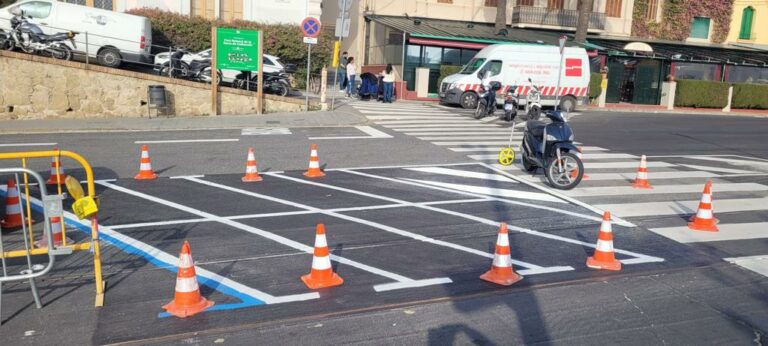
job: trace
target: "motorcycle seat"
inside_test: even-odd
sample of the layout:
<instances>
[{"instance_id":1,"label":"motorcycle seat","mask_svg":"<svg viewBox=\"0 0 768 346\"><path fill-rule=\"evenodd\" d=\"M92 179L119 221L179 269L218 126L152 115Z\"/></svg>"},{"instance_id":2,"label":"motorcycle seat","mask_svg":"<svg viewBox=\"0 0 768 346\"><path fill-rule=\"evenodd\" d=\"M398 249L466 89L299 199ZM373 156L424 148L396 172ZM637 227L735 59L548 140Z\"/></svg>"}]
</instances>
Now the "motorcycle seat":
<instances>
[{"instance_id":1,"label":"motorcycle seat","mask_svg":"<svg viewBox=\"0 0 768 346\"><path fill-rule=\"evenodd\" d=\"M536 137L543 137L543 133L546 126L546 125L547 124L542 121L534 120L529 120L526 125L527 131L534 135Z\"/></svg>"},{"instance_id":2,"label":"motorcycle seat","mask_svg":"<svg viewBox=\"0 0 768 346\"><path fill-rule=\"evenodd\" d=\"M63 41L68 39L67 33L59 33L51 35L42 34L38 35L41 41L46 42L59 41Z\"/></svg>"}]
</instances>

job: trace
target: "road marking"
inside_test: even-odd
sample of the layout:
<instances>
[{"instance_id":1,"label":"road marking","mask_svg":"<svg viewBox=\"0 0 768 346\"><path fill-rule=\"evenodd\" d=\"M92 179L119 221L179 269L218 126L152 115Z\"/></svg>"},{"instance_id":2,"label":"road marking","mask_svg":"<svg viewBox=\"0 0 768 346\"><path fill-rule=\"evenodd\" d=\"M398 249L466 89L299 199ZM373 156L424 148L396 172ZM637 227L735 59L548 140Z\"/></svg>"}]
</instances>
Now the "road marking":
<instances>
[{"instance_id":1,"label":"road marking","mask_svg":"<svg viewBox=\"0 0 768 346\"><path fill-rule=\"evenodd\" d=\"M241 130L241 136L265 135L289 135L293 133L287 128L245 128Z\"/></svg>"},{"instance_id":2,"label":"road marking","mask_svg":"<svg viewBox=\"0 0 768 346\"><path fill-rule=\"evenodd\" d=\"M499 152L502 148L507 146L508 142L501 146L475 146L453 147L447 148L455 152ZM607 149L596 147L586 146L582 148L582 152L591 152L606 151ZM592 175L590 172L590 178ZM514 144L517 146L517 143Z\"/></svg>"},{"instance_id":3,"label":"road marking","mask_svg":"<svg viewBox=\"0 0 768 346\"><path fill-rule=\"evenodd\" d=\"M51 143L14 143L0 144L0 147L17 147L36 146L54 146L58 144L59 143L53 142L49 142Z\"/></svg>"},{"instance_id":4,"label":"road marking","mask_svg":"<svg viewBox=\"0 0 768 346\"><path fill-rule=\"evenodd\" d=\"M192 177L201 178L205 177L205 175L186 175L182 176L173 176L168 178L171 179L183 179L188 177Z\"/></svg>"},{"instance_id":5,"label":"road marking","mask_svg":"<svg viewBox=\"0 0 768 346\"><path fill-rule=\"evenodd\" d=\"M358 110L359 112L368 116L367 114L384 115L412 115L410 114L417 115L426 114L447 115L453 115L453 113L434 110L436 111L428 110L429 111L422 110L404 111L382 110Z\"/></svg>"},{"instance_id":6,"label":"road marking","mask_svg":"<svg viewBox=\"0 0 768 346\"><path fill-rule=\"evenodd\" d=\"M658 216L671 215L690 215L696 213L700 200L689 200L687 201L649 202L645 203L607 204L595 205L599 208L611 211L613 214L625 217ZM716 212L738 212L747 211L768 210L768 198L746 198L744 199L717 199L714 203L714 208Z\"/></svg>"},{"instance_id":7,"label":"road marking","mask_svg":"<svg viewBox=\"0 0 768 346\"><path fill-rule=\"evenodd\" d=\"M736 264L764 276L768 276L768 255L759 255L757 256L738 257L728 258L723 258L723 260Z\"/></svg>"},{"instance_id":8,"label":"road marking","mask_svg":"<svg viewBox=\"0 0 768 346\"><path fill-rule=\"evenodd\" d=\"M639 167L639 162L631 161L625 162L584 162L584 169L601 169L624 168L635 168L635 169ZM650 161L652 162L647 162L647 167L650 168L669 167L673 167L677 165L665 162ZM651 176L654 172L650 172Z\"/></svg>"},{"instance_id":9,"label":"road marking","mask_svg":"<svg viewBox=\"0 0 768 346\"><path fill-rule=\"evenodd\" d=\"M730 169L726 168L696 165L684 164L679 165L682 166L698 170L713 172L727 173L734 174L744 174L757 173L759 172L734 169Z\"/></svg>"},{"instance_id":10,"label":"road marking","mask_svg":"<svg viewBox=\"0 0 768 346\"><path fill-rule=\"evenodd\" d=\"M443 140L464 140L468 141L477 140L488 140L505 139L509 140L510 136L508 134L499 136L497 135L489 135L485 135L473 136L449 136L427 137L415 137L421 140L429 141L438 140L438 141Z\"/></svg>"},{"instance_id":11,"label":"road marking","mask_svg":"<svg viewBox=\"0 0 768 346\"><path fill-rule=\"evenodd\" d=\"M753 239L768 238L768 233L765 231L768 226L767 222L759 223L721 224L716 225L720 231L716 232L696 231L692 230L686 226L661 228L655 228L649 229L653 232L681 243L690 243L720 241Z\"/></svg>"},{"instance_id":12,"label":"road marking","mask_svg":"<svg viewBox=\"0 0 768 346\"><path fill-rule=\"evenodd\" d=\"M441 146L459 146L464 145L487 146L495 146L493 145L502 146L506 146L509 144L508 137L506 137L507 141L479 141L469 142L463 141L455 142L457 141L441 142L430 142L433 144ZM481 140L485 138L475 138Z\"/></svg>"},{"instance_id":13,"label":"road marking","mask_svg":"<svg viewBox=\"0 0 768 346\"><path fill-rule=\"evenodd\" d=\"M404 165L393 165L371 166L364 167L342 168L335 168L325 169L324 172L333 171L359 170L382 169L402 168L417 167L421 167L440 166L444 167L459 166L468 166L477 165L477 162L465 162L463 163L451 163L447 164L439 163L424 164ZM276 173L275 171L270 173Z\"/></svg>"},{"instance_id":14,"label":"road marking","mask_svg":"<svg viewBox=\"0 0 768 346\"><path fill-rule=\"evenodd\" d=\"M500 124L489 124L469 123L453 124L447 123L449 124L419 124L387 125L382 125L397 131L434 131L443 129L447 131L458 131L464 129L508 129L508 127L504 127ZM459 129L452 129L457 128Z\"/></svg>"},{"instance_id":15,"label":"road marking","mask_svg":"<svg viewBox=\"0 0 768 346\"><path fill-rule=\"evenodd\" d=\"M376 124L385 126L388 125L401 125L416 124L420 124L420 126L431 124L478 124L477 122L471 119L460 118L456 118L451 120L437 119L429 120L431 119L407 120L396 120L376 121Z\"/></svg>"},{"instance_id":16,"label":"road marking","mask_svg":"<svg viewBox=\"0 0 768 346\"><path fill-rule=\"evenodd\" d=\"M309 137L310 140L338 139L378 139L393 138L393 136L369 126L356 126L357 129L369 135L367 136L347 136L325 137Z\"/></svg>"},{"instance_id":17,"label":"road marking","mask_svg":"<svg viewBox=\"0 0 768 346\"><path fill-rule=\"evenodd\" d=\"M240 139L190 139L188 140L158 140L136 141L133 143L138 144L163 144L184 143L204 143L227 142L238 142Z\"/></svg>"},{"instance_id":18,"label":"road marking","mask_svg":"<svg viewBox=\"0 0 768 346\"><path fill-rule=\"evenodd\" d=\"M722 162L737 166L749 166L757 168L757 167L764 168L768 168L768 162L764 162L755 160L747 160L727 158L720 157L698 156L690 156L686 158L692 159Z\"/></svg>"},{"instance_id":19,"label":"road marking","mask_svg":"<svg viewBox=\"0 0 768 346\"><path fill-rule=\"evenodd\" d=\"M564 194L574 197L588 197L592 196L639 195L671 194L690 193L701 193L703 190L704 182L700 184L672 185L653 185L653 189L636 189L631 186L586 187L563 192ZM713 185L714 192L745 192L767 191L768 187L764 185L755 183L718 183Z\"/></svg>"},{"instance_id":20,"label":"road marking","mask_svg":"<svg viewBox=\"0 0 768 346\"><path fill-rule=\"evenodd\" d=\"M593 153L589 154L584 154L583 157L584 161L588 161L592 159L596 160L601 159L635 159L639 158L635 155L621 153Z\"/></svg>"},{"instance_id":21,"label":"road marking","mask_svg":"<svg viewBox=\"0 0 768 346\"><path fill-rule=\"evenodd\" d=\"M498 154L490 154L488 155L468 155L469 158L476 160L497 160L499 156ZM517 150L519 149L519 145L515 145L511 146L513 149ZM514 160L517 162L520 160Z\"/></svg>"},{"instance_id":22,"label":"road marking","mask_svg":"<svg viewBox=\"0 0 768 346\"><path fill-rule=\"evenodd\" d=\"M424 184L437 186L455 190L475 193L485 195L531 200L543 201L557 203L567 203L560 199L544 193L539 193L529 192L511 189L505 189L472 185L436 182L424 180L405 178L399 178L406 180Z\"/></svg>"},{"instance_id":23,"label":"road marking","mask_svg":"<svg viewBox=\"0 0 768 346\"><path fill-rule=\"evenodd\" d=\"M411 116L391 115L383 115L379 116L367 116L368 119L373 121L382 120L443 120L452 120L454 121L461 118L457 116L429 116L415 115Z\"/></svg>"},{"instance_id":24,"label":"road marking","mask_svg":"<svg viewBox=\"0 0 768 346\"><path fill-rule=\"evenodd\" d=\"M493 116L489 117L482 119L479 121L483 123L488 123L499 120L497 117Z\"/></svg>"},{"instance_id":25,"label":"road marking","mask_svg":"<svg viewBox=\"0 0 768 346\"><path fill-rule=\"evenodd\" d=\"M447 175L468 178L469 178L498 181L512 183L516 183L518 182L508 178L497 174L492 174L480 172L469 171L452 169L441 167L418 167L414 168L404 168L408 170L426 173Z\"/></svg>"},{"instance_id":26,"label":"road marking","mask_svg":"<svg viewBox=\"0 0 768 346\"><path fill-rule=\"evenodd\" d=\"M209 213L160 198L119 186L101 181L95 182L109 188L150 201L206 218L254 234L281 244L309 254L314 254L314 248L270 232L231 220ZM335 255L330 255L331 260L399 282L410 282L415 280L400 275L373 267L345 258ZM196 178L188 178L187 181L199 181L206 182Z\"/></svg>"},{"instance_id":27,"label":"road marking","mask_svg":"<svg viewBox=\"0 0 768 346\"><path fill-rule=\"evenodd\" d=\"M698 178L711 178L718 177L718 174L701 171L667 171L665 172L654 172L650 173L650 177L654 180L667 179ZM590 171L588 180L592 181L603 180L614 180L633 181L636 177L636 173L591 173Z\"/></svg>"}]
</instances>

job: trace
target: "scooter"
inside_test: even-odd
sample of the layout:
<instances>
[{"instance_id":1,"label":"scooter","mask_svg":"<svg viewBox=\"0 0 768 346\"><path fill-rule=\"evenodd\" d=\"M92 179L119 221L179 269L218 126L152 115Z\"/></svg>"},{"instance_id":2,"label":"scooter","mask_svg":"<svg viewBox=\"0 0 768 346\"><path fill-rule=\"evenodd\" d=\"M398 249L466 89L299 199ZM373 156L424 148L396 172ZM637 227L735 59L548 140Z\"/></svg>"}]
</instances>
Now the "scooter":
<instances>
[{"instance_id":1,"label":"scooter","mask_svg":"<svg viewBox=\"0 0 768 346\"><path fill-rule=\"evenodd\" d=\"M17 8L14 12L14 16L10 19L11 31L5 34L1 44L3 49L12 50L17 47L23 51L30 54L35 54L48 55L57 59L67 60L71 60L73 55L72 49L64 42L69 40L73 47L77 47L73 38L79 33L71 31L67 32L62 32L52 35L46 35L39 26L29 22L24 11Z\"/></svg>"},{"instance_id":2,"label":"scooter","mask_svg":"<svg viewBox=\"0 0 768 346\"><path fill-rule=\"evenodd\" d=\"M476 119L480 119L486 116L491 116L494 114L496 107L496 94L501 88L501 83L497 81L493 81L489 83L489 90L487 90L485 86L481 85L480 93L481 92L476 110L474 116Z\"/></svg>"},{"instance_id":3,"label":"scooter","mask_svg":"<svg viewBox=\"0 0 768 346\"><path fill-rule=\"evenodd\" d=\"M531 89L526 95L526 101L525 110L528 120L539 120L541 113L542 108L541 101L541 93L539 87L533 84L530 78L528 80L531 85Z\"/></svg>"},{"instance_id":4,"label":"scooter","mask_svg":"<svg viewBox=\"0 0 768 346\"><path fill-rule=\"evenodd\" d=\"M518 95L516 91L517 86L511 86L505 95L504 104L504 111L503 120L510 122L514 120L517 115L518 107Z\"/></svg>"},{"instance_id":5,"label":"scooter","mask_svg":"<svg viewBox=\"0 0 768 346\"><path fill-rule=\"evenodd\" d=\"M290 85L287 74L281 72L279 73L264 73L263 77L264 87L263 91L269 93L285 97L290 93ZM249 71L241 71L235 78L232 85L236 88L247 90L256 90L258 84L257 81L258 76Z\"/></svg>"},{"instance_id":6,"label":"scooter","mask_svg":"<svg viewBox=\"0 0 768 346\"><path fill-rule=\"evenodd\" d=\"M541 121L532 120L527 121L522 144L521 153L523 166L527 172L533 172L542 167L548 182L551 186L557 189L567 190L572 189L579 184L583 177L584 171L583 163L577 155L578 149L573 143L574 134L565 117L563 112L559 111L545 112L546 117L550 119L551 123L547 124Z\"/></svg>"},{"instance_id":7,"label":"scooter","mask_svg":"<svg viewBox=\"0 0 768 346\"><path fill-rule=\"evenodd\" d=\"M178 48L171 54L169 64L162 67L159 73L161 75L167 75L172 77L208 83L212 83L211 70L211 58L204 59L192 60L188 65L182 61L184 55L190 52L182 48ZM223 76L221 70L217 70L217 85L221 84Z\"/></svg>"}]
</instances>

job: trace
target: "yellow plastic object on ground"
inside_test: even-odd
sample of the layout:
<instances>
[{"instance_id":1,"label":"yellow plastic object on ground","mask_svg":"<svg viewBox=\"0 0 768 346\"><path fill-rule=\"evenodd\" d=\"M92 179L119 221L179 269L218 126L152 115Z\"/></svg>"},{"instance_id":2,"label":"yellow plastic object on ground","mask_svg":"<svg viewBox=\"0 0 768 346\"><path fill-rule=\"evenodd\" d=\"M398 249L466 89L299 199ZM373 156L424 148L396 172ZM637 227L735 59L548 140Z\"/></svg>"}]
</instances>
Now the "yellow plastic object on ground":
<instances>
[{"instance_id":1,"label":"yellow plastic object on ground","mask_svg":"<svg viewBox=\"0 0 768 346\"><path fill-rule=\"evenodd\" d=\"M501 165L506 166L508 166L515 162L515 150L510 147L504 147L499 153L498 157L498 161Z\"/></svg>"}]
</instances>

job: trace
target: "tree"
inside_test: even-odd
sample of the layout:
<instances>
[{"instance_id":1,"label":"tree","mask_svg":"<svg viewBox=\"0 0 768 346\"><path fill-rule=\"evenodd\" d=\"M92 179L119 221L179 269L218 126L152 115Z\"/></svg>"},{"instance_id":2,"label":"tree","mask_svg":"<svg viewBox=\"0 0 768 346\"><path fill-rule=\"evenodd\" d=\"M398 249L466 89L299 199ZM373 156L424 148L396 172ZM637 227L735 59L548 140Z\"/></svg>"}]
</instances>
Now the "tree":
<instances>
[{"instance_id":1,"label":"tree","mask_svg":"<svg viewBox=\"0 0 768 346\"><path fill-rule=\"evenodd\" d=\"M0 8L3 8L15 2L17 0L0 0Z\"/></svg>"},{"instance_id":2,"label":"tree","mask_svg":"<svg viewBox=\"0 0 768 346\"><path fill-rule=\"evenodd\" d=\"M499 34L503 29L506 37L507 9L507 0L496 0L496 10L497 8L495 23L495 34Z\"/></svg>"},{"instance_id":3,"label":"tree","mask_svg":"<svg viewBox=\"0 0 768 346\"><path fill-rule=\"evenodd\" d=\"M575 37L574 41L578 43L584 43L586 40L587 33L589 26L589 22L593 6L593 0L578 0L578 18L576 30Z\"/></svg>"}]
</instances>

